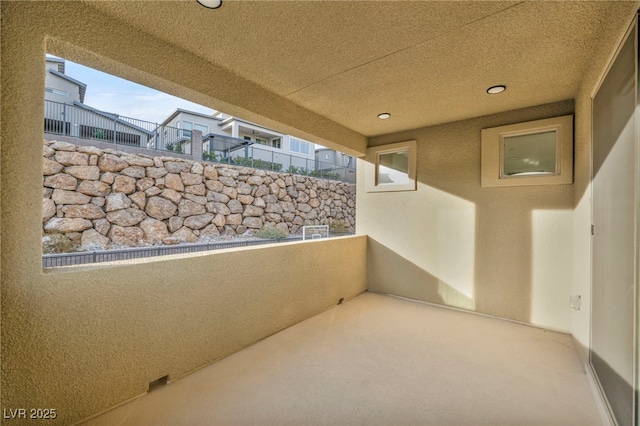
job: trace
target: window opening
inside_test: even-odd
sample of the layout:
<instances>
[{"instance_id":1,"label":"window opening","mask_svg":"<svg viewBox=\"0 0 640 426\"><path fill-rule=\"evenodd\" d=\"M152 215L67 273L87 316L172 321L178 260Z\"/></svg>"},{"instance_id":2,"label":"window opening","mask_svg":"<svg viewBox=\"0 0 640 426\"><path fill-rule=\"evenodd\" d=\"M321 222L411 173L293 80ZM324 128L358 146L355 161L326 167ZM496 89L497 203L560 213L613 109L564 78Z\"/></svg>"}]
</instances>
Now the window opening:
<instances>
[{"instance_id":1,"label":"window opening","mask_svg":"<svg viewBox=\"0 0 640 426\"><path fill-rule=\"evenodd\" d=\"M69 96L69 91L58 89L53 88L49 87L46 87L45 90L48 93L50 93L67 97Z\"/></svg>"},{"instance_id":2,"label":"window opening","mask_svg":"<svg viewBox=\"0 0 640 426\"><path fill-rule=\"evenodd\" d=\"M282 241L303 239L303 226L317 226L330 231L314 232L309 238L343 235L355 232L355 168L338 164L339 155L320 157L312 143L289 135L275 136L277 130L264 128L256 139L242 133L254 125L243 120L65 60L45 61L47 69L45 87L43 194L43 267L49 267L137 258L272 242L256 235L275 235ZM193 147L192 139L194 129L203 133L202 147ZM296 191L298 204L282 204L282 200ZM281 152L283 137L291 142L292 153ZM332 184L317 184L317 178L333 180ZM185 215L184 203L190 203L192 214ZM213 179L214 170L227 181ZM242 179L236 179L238 167L242 167ZM227 184L236 191L224 191ZM228 126L220 126L227 119Z\"/></svg>"},{"instance_id":3,"label":"window opening","mask_svg":"<svg viewBox=\"0 0 640 426\"><path fill-rule=\"evenodd\" d=\"M203 136L207 134L209 130L208 126L195 123L194 122L193 129L193 130L197 130L201 132Z\"/></svg>"},{"instance_id":4,"label":"window opening","mask_svg":"<svg viewBox=\"0 0 640 426\"><path fill-rule=\"evenodd\" d=\"M519 186L555 184L571 184L573 180L573 115L563 116L484 129L481 134L482 146L481 183L483 187Z\"/></svg>"},{"instance_id":5,"label":"window opening","mask_svg":"<svg viewBox=\"0 0 640 426\"><path fill-rule=\"evenodd\" d=\"M183 124L182 128L184 129L183 134L183 136L187 138L191 138L192 134L191 131L193 128L193 123L186 121L184 121Z\"/></svg>"},{"instance_id":6,"label":"window opening","mask_svg":"<svg viewBox=\"0 0 640 426\"><path fill-rule=\"evenodd\" d=\"M290 140L290 151L304 154L308 155L310 152L310 145L309 143L293 137L291 137Z\"/></svg>"}]
</instances>

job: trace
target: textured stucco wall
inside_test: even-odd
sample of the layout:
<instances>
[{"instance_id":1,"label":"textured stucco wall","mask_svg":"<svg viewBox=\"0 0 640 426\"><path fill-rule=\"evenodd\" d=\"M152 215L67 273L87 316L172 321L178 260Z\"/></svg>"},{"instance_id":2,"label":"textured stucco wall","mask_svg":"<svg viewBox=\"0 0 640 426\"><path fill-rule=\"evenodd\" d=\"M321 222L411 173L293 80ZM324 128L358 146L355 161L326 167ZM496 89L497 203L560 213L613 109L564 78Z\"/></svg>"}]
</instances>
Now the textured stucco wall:
<instances>
[{"instance_id":1,"label":"textured stucco wall","mask_svg":"<svg viewBox=\"0 0 640 426\"><path fill-rule=\"evenodd\" d=\"M41 269L41 248L42 144L32 142L42 140L45 38L46 34L71 42L131 64L148 67L176 82L190 81L197 90L215 81L196 59L141 34L135 34L104 17L92 14L79 2L2 2L1 43L1 218L2 241L1 264L1 310L2 408L56 408L59 417L47 424L70 424L145 392L148 383L166 375L173 379L330 307L342 297L351 298L365 289L366 237L352 237L182 257L156 258L132 263L45 271ZM105 60L120 76L136 72ZM165 87L178 94L179 85L164 80ZM85 55L100 63L96 55L85 52L76 56ZM190 72L189 60L199 70ZM208 101L205 95L195 101ZM14 419L7 424L21 424Z\"/></svg>"},{"instance_id":2,"label":"textured stucco wall","mask_svg":"<svg viewBox=\"0 0 640 426\"><path fill-rule=\"evenodd\" d=\"M481 151L480 134L482 128L497 126L569 114L573 112L573 101L557 103L373 138L370 145L374 146L417 139L417 157L418 190L408 192L366 193L364 183L367 177L362 163L358 166L357 211L357 232L369 235L368 258L370 290L398 295L461 308L565 331L570 329L569 299L572 279L572 233L573 185L549 185L526 187L480 188Z\"/></svg>"}]
</instances>

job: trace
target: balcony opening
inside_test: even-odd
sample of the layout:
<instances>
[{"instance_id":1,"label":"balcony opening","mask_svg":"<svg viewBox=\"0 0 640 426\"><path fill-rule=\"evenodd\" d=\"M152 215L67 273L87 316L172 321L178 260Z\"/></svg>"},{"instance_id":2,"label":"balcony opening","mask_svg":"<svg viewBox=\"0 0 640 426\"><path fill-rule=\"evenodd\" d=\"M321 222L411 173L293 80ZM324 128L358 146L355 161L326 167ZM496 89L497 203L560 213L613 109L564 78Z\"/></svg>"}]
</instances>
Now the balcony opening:
<instances>
[{"instance_id":1,"label":"balcony opening","mask_svg":"<svg viewBox=\"0 0 640 426\"><path fill-rule=\"evenodd\" d=\"M305 227L324 226L330 230L322 238L352 234L355 230L355 163L350 156L245 120L48 54L45 58L43 204L43 267L110 261L303 239Z\"/></svg>"}]
</instances>

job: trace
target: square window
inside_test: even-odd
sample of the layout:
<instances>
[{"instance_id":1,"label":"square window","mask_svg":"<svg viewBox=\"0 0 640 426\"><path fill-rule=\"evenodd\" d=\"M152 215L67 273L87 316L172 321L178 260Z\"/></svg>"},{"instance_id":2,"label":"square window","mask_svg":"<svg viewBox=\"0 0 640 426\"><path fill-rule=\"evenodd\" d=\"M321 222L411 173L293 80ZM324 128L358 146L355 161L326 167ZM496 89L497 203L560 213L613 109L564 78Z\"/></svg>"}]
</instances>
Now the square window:
<instances>
[{"instance_id":1,"label":"square window","mask_svg":"<svg viewBox=\"0 0 640 426\"><path fill-rule=\"evenodd\" d=\"M417 149L416 140L375 147L367 149L366 176L366 192L409 191L416 190L416 153Z\"/></svg>"},{"instance_id":2,"label":"square window","mask_svg":"<svg viewBox=\"0 0 640 426\"><path fill-rule=\"evenodd\" d=\"M554 129L553 131L502 137L502 167L501 178L506 178L519 176L546 175L558 175L557 154L557 133Z\"/></svg>"},{"instance_id":3,"label":"square window","mask_svg":"<svg viewBox=\"0 0 640 426\"><path fill-rule=\"evenodd\" d=\"M481 133L482 152L481 181L481 187L520 186L556 184L571 184L573 180L573 115L552 118L485 129Z\"/></svg>"}]
</instances>

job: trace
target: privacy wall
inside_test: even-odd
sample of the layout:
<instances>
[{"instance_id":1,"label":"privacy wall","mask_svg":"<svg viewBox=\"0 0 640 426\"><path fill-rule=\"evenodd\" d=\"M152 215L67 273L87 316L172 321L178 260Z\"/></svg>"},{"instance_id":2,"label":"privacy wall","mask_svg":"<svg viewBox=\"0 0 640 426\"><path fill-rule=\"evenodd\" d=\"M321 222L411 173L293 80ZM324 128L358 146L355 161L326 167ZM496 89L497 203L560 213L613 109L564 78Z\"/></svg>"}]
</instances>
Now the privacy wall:
<instances>
[{"instance_id":1,"label":"privacy wall","mask_svg":"<svg viewBox=\"0 0 640 426\"><path fill-rule=\"evenodd\" d=\"M285 234L298 232L303 225L334 225L352 233L355 229L355 185L342 182L221 164L203 163L173 158L126 154L109 149L105 150L89 146L76 146L68 142L45 142L43 153L43 229L45 234L62 234L80 242L83 247L102 249L112 247L193 242L223 235L228 236L249 234L267 226L278 228Z\"/></svg>"},{"instance_id":2,"label":"privacy wall","mask_svg":"<svg viewBox=\"0 0 640 426\"><path fill-rule=\"evenodd\" d=\"M46 51L102 69L109 63L107 71L190 99L241 116L240 108L228 109L202 94L218 85L229 87L229 81L218 79L214 69L199 58L123 25L79 2L1 2L1 16L1 177L0 181L1 269L1 402L2 409L56 409L56 420L42 420L48 424L70 425L146 392L149 382L168 375L170 381L335 305L341 297L348 300L366 289L366 237L345 237L190 255L178 255L116 263L43 270L41 260L43 178L42 129L45 55ZM247 93L246 105L263 99L275 112L273 100ZM64 52L50 49L53 44L69 46L66 42L77 46ZM349 140L348 135L328 131L332 140ZM321 119L309 131L332 127ZM34 424L30 419L13 419L7 424ZM282 130L313 141L290 126ZM179 85L189 81L190 88Z\"/></svg>"},{"instance_id":3,"label":"privacy wall","mask_svg":"<svg viewBox=\"0 0 640 426\"><path fill-rule=\"evenodd\" d=\"M573 185L549 185L526 187L482 188L480 184L481 150L480 129L569 114L573 113L573 101L557 103L373 138L370 146L374 146L417 139L417 191L369 193L365 189L365 167L358 166L358 231L369 236L368 254L369 288L373 291L393 294L516 320L563 331L570 330L570 313L569 302L572 280L572 233Z\"/></svg>"}]
</instances>

